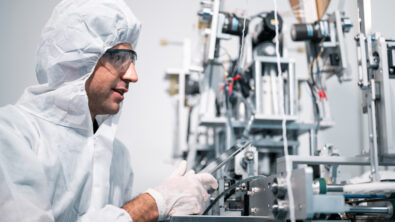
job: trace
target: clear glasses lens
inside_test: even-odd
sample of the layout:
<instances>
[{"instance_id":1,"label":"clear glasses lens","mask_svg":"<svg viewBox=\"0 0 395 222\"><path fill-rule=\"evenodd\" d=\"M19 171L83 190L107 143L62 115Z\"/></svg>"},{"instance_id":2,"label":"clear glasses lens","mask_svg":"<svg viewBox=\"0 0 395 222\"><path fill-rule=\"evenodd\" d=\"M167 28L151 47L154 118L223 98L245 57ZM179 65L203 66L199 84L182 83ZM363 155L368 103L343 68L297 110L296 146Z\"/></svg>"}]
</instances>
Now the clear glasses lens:
<instances>
[{"instance_id":1,"label":"clear glasses lens","mask_svg":"<svg viewBox=\"0 0 395 222\"><path fill-rule=\"evenodd\" d=\"M117 71L121 72L125 72L129 67L132 62L134 64L137 58L137 54L132 50L122 49L110 49L104 54L102 59L103 59L104 64L108 67L109 66Z\"/></svg>"}]
</instances>

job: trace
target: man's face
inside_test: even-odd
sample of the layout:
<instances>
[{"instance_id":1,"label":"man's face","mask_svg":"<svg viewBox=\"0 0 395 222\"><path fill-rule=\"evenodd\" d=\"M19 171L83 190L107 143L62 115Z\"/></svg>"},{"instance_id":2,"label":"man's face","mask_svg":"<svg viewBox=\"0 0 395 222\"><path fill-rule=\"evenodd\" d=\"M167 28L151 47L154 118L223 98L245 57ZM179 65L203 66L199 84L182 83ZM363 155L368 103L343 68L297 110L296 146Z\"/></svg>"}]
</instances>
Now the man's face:
<instances>
[{"instance_id":1,"label":"man's face","mask_svg":"<svg viewBox=\"0 0 395 222\"><path fill-rule=\"evenodd\" d=\"M120 105L124 98L124 94L128 92L128 87L130 82L137 82L138 77L133 63L123 69L119 69L109 62L102 56L97 63L93 73L86 82L85 87L89 102L89 106L92 118L100 114L115 114L119 111ZM122 43L113 47L112 49L133 49L128 43Z\"/></svg>"}]
</instances>

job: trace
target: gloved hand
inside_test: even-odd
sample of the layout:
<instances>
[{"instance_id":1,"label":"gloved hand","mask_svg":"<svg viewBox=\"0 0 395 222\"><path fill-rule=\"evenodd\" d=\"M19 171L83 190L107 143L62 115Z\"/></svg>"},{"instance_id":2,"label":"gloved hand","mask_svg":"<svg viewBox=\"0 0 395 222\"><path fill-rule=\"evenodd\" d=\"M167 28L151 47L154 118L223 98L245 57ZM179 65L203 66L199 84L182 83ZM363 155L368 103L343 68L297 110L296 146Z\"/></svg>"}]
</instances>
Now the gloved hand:
<instances>
[{"instance_id":1,"label":"gloved hand","mask_svg":"<svg viewBox=\"0 0 395 222\"><path fill-rule=\"evenodd\" d=\"M180 215L201 214L204 206L204 202L208 200L208 194L206 190L210 188L217 189L218 185L217 181L211 174L205 173L200 173L196 174L193 170L186 172L187 163L184 160L175 171L157 187L153 189L149 189L147 192L153 196L157 203L159 214L159 219L164 219L169 216Z\"/></svg>"}]
</instances>

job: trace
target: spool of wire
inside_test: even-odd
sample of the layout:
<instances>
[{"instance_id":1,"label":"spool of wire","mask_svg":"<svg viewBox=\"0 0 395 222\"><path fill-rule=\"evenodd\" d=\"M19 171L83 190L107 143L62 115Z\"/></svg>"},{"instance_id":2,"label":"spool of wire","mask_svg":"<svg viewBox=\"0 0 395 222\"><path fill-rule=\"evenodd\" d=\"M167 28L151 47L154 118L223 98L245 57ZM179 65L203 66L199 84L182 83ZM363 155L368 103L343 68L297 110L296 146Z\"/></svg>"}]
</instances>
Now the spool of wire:
<instances>
[{"instance_id":1,"label":"spool of wire","mask_svg":"<svg viewBox=\"0 0 395 222\"><path fill-rule=\"evenodd\" d=\"M249 20L245 18L238 17L237 15L224 12L221 13L225 16L224 23L222 28L222 32L228 34L234 35L241 36L243 35L243 31L244 25L245 24L244 36L245 35L248 33L248 28Z\"/></svg>"},{"instance_id":2,"label":"spool of wire","mask_svg":"<svg viewBox=\"0 0 395 222\"><path fill-rule=\"evenodd\" d=\"M263 17L261 23L257 24L255 28L255 32L253 36L253 45L254 47L258 45L263 42L265 42L272 41L276 35L276 24L278 28L278 32L280 33L282 29L283 23L282 17L278 14L277 15L273 14L276 12L272 11L271 11Z\"/></svg>"},{"instance_id":3,"label":"spool of wire","mask_svg":"<svg viewBox=\"0 0 395 222\"><path fill-rule=\"evenodd\" d=\"M320 41L325 38L329 36L328 23L327 21L322 20L309 24L308 23L296 24L292 25L291 30L291 37L293 41L308 41L306 40Z\"/></svg>"}]
</instances>

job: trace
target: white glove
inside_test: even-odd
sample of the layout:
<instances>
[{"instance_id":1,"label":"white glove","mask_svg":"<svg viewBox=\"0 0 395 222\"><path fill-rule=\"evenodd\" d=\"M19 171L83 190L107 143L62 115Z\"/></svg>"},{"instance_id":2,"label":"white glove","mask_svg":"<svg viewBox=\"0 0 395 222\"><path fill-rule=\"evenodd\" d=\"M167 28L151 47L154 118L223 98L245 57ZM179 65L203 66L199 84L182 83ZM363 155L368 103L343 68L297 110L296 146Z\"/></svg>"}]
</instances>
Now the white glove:
<instances>
[{"instance_id":1,"label":"white glove","mask_svg":"<svg viewBox=\"0 0 395 222\"><path fill-rule=\"evenodd\" d=\"M211 174L205 173L199 173L197 174L192 170L185 173L187 165L186 161L182 161L177 169L157 187L153 189L149 189L147 192L152 196L153 196L157 203L159 214L159 219L164 219L170 216L179 215L202 214L204 204L208 199L208 194L206 190L207 188L217 189L218 185L217 181Z\"/></svg>"}]
</instances>

